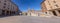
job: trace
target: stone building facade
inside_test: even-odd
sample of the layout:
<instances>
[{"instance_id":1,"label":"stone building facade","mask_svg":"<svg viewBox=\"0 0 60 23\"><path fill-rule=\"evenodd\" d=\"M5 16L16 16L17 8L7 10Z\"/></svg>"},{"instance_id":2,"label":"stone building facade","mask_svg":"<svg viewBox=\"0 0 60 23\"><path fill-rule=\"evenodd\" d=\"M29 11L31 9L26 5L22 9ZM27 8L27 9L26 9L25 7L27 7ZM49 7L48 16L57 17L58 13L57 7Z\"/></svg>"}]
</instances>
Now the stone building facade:
<instances>
[{"instance_id":1,"label":"stone building facade","mask_svg":"<svg viewBox=\"0 0 60 23\"><path fill-rule=\"evenodd\" d=\"M40 16L41 15L41 11L39 10L29 9L27 12L27 16Z\"/></svg>"},{"instance_id":2,"label":"stone building facade","mask_svg":"<svg viewBox=\"0 0 60 23\"><path fill-rule=\"evenodd\" d=\"M60 0L44 0L42 3L42 11L46 12L48 14L55 16L60 16Z\"/></svg>"},{"instance_id":3,"label":"stone building facade","mask_svg":"<svg viewBox=\"0 0 60 23\"><path fill-rule=\"evenodd\" d=\"M27 12L28 15L26 16L38 16L38 12L33 10L31 10Z\"/></svg>"},{"instance_id":4,"label":"stone building facade","mask_svg":"<svg viewBox=\"0 0 60 23\"><path fill-rule=\"evenodd\" d=\"M0 15L10 15L18 13L18 9L19 10L17 5L15 4L10 0L0 0Z\"/></svg>"}]
</instances>

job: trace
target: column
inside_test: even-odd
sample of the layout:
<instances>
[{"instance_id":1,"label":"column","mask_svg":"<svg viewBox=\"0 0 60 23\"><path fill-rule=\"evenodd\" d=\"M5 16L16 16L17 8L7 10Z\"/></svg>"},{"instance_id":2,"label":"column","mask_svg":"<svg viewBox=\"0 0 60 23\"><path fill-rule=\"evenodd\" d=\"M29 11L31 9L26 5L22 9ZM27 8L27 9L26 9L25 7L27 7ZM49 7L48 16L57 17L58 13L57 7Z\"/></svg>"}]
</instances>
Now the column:
<instances>
[{"instance_id":1,"label":"column","mask_svg":"<svg viewBox=\"0 0 60 23\"><path fill-rule=\"evenodd\" d=\"M10 16L10 12L9 10L9 14Z\"/></svg>"},{"instance_id":2,"label":"column","mask_svg":"<svg viewBox=\"0 0 60 23\"><path fill-rule=\"evenodd\" d=\"M59 13L56 9L55 11L57 15L58 17L59 15Z\"/></svg>"},{"instance_id":3,"label":"column","mask_svg":"<svg viewBox=\"0 0 60 23\"><path fill-rule=\"evenodd\" d=\"M48 13L52 16L54 16L53 12L52 11L48 11L51 13Z\"/></svg>"},{"instance_id":4,"label":"column","mask_svg":"<svg viewBox=\"0 0 60 23\"><path fill-rule=\"evenodd\" d=\"M10 10L10 14L11 16L11 12Z\"/></svg>"},{"instance_id":5,"label":"column","mask_svg":"<svg viewBox=\"0 0 60 23\"><path fill-rule=\"evenodd\" d=\"M5 17L7 15L7 11L5 11Z\"/></svg>"},{"instance_id":6,"label":"column","mask_svg":"<svg viewBox=\"0 0 60 23\"><path fill-rule=\"evenodd\" d=\"M50 15L50 11L47 11L47 15Z\"/></svg>"}]
</instances>

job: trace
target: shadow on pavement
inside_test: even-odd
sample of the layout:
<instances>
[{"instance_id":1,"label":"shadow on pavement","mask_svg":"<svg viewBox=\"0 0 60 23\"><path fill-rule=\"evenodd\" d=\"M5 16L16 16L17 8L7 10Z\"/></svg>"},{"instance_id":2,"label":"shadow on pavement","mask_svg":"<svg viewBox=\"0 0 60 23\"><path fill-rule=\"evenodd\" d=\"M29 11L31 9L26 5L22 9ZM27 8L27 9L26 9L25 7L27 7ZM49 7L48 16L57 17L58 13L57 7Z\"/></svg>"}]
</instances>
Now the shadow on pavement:
<instances>
[{"instance_id":1,"label":"shadow on pavement","mask_svg":"<svg viewBox=\"0 0 60 23\"><path fill-rule=\"evenodd\" d=\"M17 15L0 15L0 18L8 17L13 16L19 16Z\"/></svg>"}]
</instances>

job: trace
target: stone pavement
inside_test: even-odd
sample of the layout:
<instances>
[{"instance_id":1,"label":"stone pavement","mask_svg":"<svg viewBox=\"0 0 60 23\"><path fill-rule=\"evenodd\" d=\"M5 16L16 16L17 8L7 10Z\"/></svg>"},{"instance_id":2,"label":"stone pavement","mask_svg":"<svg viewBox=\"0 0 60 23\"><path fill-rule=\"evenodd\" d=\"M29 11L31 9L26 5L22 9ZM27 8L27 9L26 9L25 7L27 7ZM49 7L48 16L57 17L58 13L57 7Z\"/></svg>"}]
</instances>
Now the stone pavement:
<instances>
[{"instance_id":1,"label":"stone pavement","mask_svg":"<svg viewBox=\"0 0 60 23\"><path fill-rule=\"evenodd\" d=\"M35 16L37 17L31 16L12 16L8 17L0 18L0 23L60 23L60 18L51 18L41 17Z\"/></svg>"}]
</instances>

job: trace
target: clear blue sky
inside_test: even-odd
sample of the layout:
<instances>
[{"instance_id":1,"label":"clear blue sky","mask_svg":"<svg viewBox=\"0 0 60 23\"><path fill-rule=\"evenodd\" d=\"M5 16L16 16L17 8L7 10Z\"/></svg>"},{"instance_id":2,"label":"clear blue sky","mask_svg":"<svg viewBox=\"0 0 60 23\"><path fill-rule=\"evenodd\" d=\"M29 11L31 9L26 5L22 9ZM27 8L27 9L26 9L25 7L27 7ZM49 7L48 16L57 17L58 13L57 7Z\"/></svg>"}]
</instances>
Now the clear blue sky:
<instances>
[{"instance_id":1,"label":"clear blue sky","mask_svg":"<svg viewBox=\"0 0 60 23\"><path fill-rule=\"evenodd\" d=\"M17 6L18 4L18 6L21 11L27 11L29 7L30 9L34 8L34 10L40 10L41 8L41 4L40 3L44 0L12 0Z\"/></svg>"}]
</instances>

